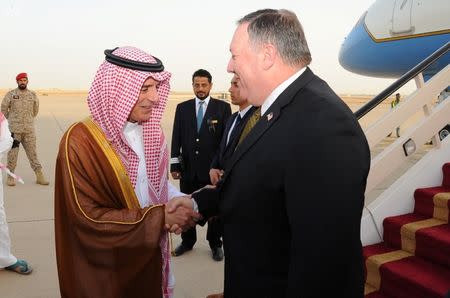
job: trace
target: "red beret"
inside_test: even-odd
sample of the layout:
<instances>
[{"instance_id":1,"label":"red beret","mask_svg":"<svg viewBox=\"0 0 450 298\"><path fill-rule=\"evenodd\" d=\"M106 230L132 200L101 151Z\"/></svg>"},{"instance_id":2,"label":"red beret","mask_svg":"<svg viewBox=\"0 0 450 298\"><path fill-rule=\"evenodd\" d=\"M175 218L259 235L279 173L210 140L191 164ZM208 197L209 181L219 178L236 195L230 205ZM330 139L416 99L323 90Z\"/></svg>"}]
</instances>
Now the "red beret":
<instances>
[{"instance_id":1,"label":"red beret","mask_svg":"<svg viewBox=\"0 0 450 298\"><path fill-rule=\"evenodd\" d=\"M16 81L18 81L23 78L28 78L27 73L19 73L16 77Z\"/></svg>"}]
</instances>

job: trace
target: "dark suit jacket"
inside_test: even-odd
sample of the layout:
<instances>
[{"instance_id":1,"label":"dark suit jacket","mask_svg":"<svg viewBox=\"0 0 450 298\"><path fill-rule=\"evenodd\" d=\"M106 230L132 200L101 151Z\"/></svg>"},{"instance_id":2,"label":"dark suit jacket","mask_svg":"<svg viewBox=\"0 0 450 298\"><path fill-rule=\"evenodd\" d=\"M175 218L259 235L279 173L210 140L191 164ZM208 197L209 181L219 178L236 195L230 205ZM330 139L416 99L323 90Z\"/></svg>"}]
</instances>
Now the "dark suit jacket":
<instances>
[{"instance_id":1,"label":"dark suit jacket","mask_svg":"<svg viewBox=\"0 0 450 298\"><path fill-rule=\"evenodd\" d=\"M232 125L238 115L239 112L235 112L228 120L226 124L224 132L219 147L218 151L212 161L210 168L220 169L224 169L227 161L228 161L235 150L237 144L239 140L241 134L248 120L257 108L251 107L246 113L239 123L239 124L234 127L227 145L227 139Z\"/></svg>"},{"instance_id":2,"label":"dark suit jacket","mask_svg":"<svg viewBox=\"0 0 450 298\"><path fill-rule=\"evenodd\" d=\"M171 172L179 170L182 174L181 183L188 183L196 177L198 180L207 182L210 181L209 174L210 165L213 158L217 151L225 128L225 124L231 114L230 104L211 97L204 115L201 127L199 132L197 132L197 125L195 103L195 99L188 100L177 105L174 122L171 147L171 157L178 157L181 155L183 163L183 170L179 164L171 164Z\"/></svg>"},{"instance_id":3,"label":"dark suit jacket","mask_svg":"<svg viewBox=\"0 0 450 298\"><path fill-rule=\"evenodd\" d=\"M370 153L364 134L352 112L331 89L325 82L316 76L308 69L280 95L236 150L226 168L222 183L217 190L205 190L194 195L201 214L207 217L220 213L224 223L225 272L224 294L226 298L247 297L344 297L348 298L363 297L364 280L360 226L366 180L370 165Z\"/></svg>"}]
</instances>

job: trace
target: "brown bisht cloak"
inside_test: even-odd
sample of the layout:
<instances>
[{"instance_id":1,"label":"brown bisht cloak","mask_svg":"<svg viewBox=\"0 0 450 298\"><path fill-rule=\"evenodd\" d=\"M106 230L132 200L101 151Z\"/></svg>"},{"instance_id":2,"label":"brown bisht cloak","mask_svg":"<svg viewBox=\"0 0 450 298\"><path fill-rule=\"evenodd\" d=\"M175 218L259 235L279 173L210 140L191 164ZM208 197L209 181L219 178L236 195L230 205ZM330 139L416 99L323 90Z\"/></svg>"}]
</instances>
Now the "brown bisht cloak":
<instances>
[{"instance_id":1,"label":"brown bisht cloak","mask_svg":"<svg viewBox=\"0 0 450 298\"><path fill-rule=\"evenodd\" d=\"M70 127L61 140L56 166L55 189L55 234L57 263L61 297L148 297L157 298L162 297L162 259L159 245L164 223L164 205L141 208L125 169L118 155L111 147L100 128L92 120L88 119Z\"/></svg>"}]
</instances>

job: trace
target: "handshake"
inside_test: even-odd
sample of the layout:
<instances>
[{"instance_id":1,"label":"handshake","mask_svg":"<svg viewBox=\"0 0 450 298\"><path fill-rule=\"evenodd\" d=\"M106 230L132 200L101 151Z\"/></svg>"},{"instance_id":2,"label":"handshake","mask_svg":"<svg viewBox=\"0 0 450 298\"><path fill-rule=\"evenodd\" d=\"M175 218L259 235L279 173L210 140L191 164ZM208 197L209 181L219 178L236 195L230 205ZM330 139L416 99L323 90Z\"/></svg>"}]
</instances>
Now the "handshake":
<instances>
[{"instance_id":1,"label":"handshake","mask_svg":"<svg viewBox=\"0 0 450 298\"><path fill-rule=\"evenodd\" d=\"M176 197L167 202L165 208L165 229L170 232L178 235L182 232L187 230L190 228L195 226L197 221L203 217L199 213L194 211L194 203L192 200L190 194L189 195Z\"/></svg>"},{"instance_id":2,"label":"handshake","mask_svg":"<svg viewBox=\"0 0 450 298\"><path fill-rule=\"evenodd\" d=\"M202 215L194 210L194 202L191 197L191 195L182 196L176 197L168 201L165 206L165 229L170 232L178 235L182 232L187 230L190 228L195 226L198 221L203 219ZM217 187L211 185L207 185L194 192L195 193L202 191L204 189L213 189Z\"/></svg>"}]
</instances>

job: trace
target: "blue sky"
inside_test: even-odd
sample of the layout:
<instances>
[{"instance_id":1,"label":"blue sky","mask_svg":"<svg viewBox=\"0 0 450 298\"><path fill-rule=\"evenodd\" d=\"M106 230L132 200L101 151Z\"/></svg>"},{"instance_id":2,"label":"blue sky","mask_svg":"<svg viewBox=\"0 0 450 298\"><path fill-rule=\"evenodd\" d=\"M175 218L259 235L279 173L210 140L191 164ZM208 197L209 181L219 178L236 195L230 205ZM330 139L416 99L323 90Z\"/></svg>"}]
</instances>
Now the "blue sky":
<instances>
[{"instance_id":1,"label":"blue sky","mask_svg":"<svg viewBox=\"0 0 450 298\"><path fill-rule=\"evenodd\" d=\"M52 0L31 1L21 0L0 0L0 25L2 44L0 59L0 88L15 88L14 76L19 72L28 72L30 76L30 88L88 89L98 65L103 61L103 49L126 45L136 46L160 58L168 70L173 73L172 90L191 91L191 74L198 68L206 68L213 74L214 90L227 90L231 75L226 73L226 67L229 57L229 44L239 18L252 11L263 8L286 8L295 12L303 25L313 58L311 66L314 72L324 79L340 94L374 94L391 84L392 80L368 78L348 72L339 65L338 56L340 45L360 16L372 4L374 0L351 0L347 1L317 0L286 1L282 0L203 1L197 0L186 1L180 0L148 1L132 0L127 1L101 0L56 1Z\"/></svg>"}]
</instances>

